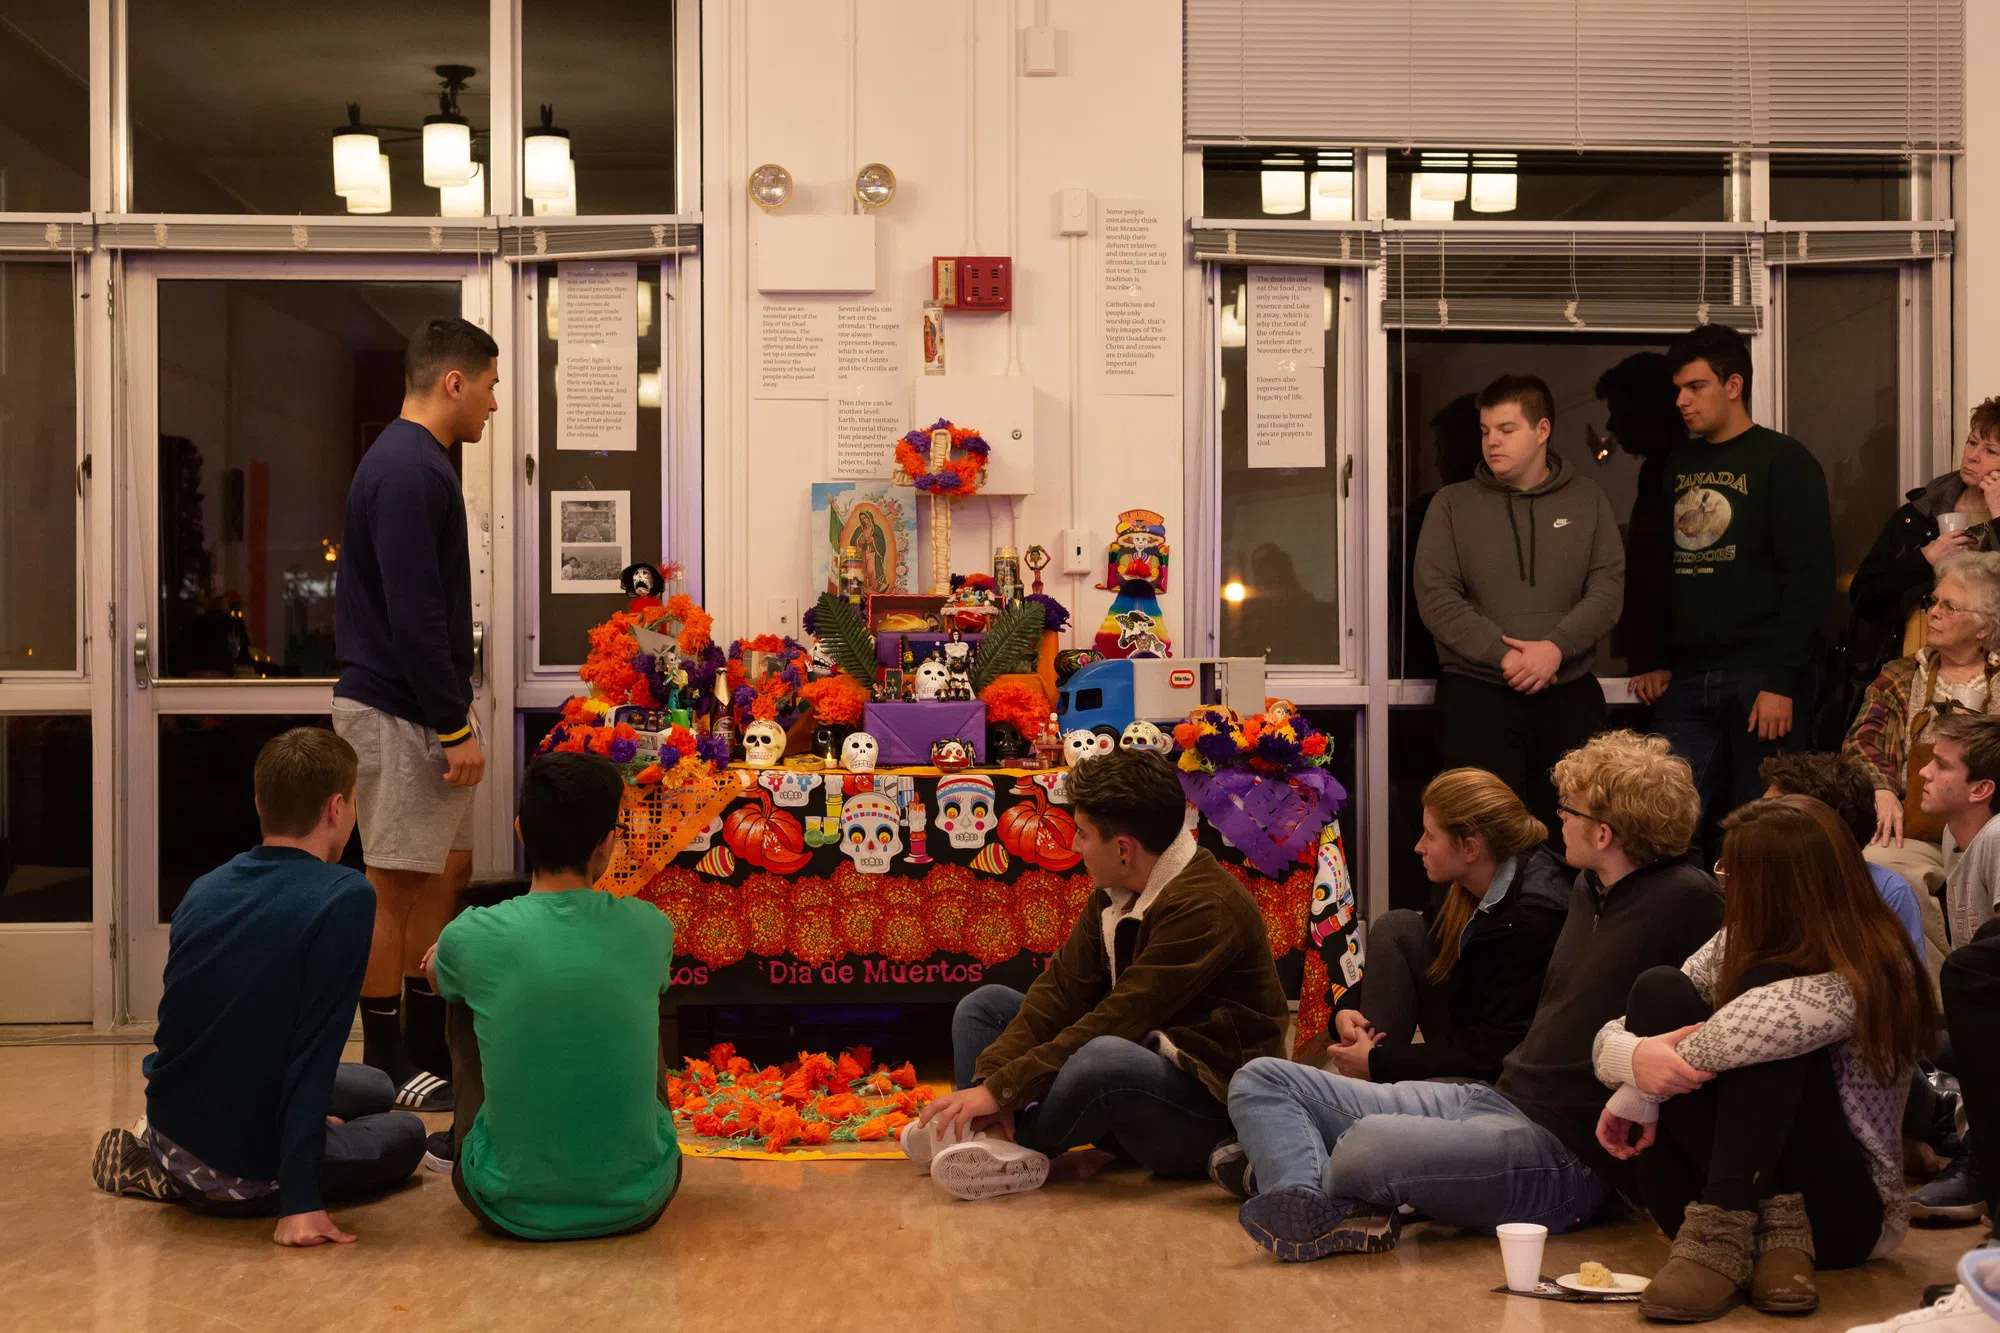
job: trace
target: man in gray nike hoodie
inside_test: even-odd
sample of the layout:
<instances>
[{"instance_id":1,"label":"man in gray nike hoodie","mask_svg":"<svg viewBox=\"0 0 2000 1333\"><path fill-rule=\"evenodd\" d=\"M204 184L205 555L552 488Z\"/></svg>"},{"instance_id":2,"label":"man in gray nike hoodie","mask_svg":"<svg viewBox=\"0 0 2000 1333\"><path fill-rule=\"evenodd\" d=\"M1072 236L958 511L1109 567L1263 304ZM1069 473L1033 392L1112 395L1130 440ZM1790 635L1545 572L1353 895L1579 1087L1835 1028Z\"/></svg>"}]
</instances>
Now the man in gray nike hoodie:
<instances>
[{"instance_id":1,"label":"man in gray nike hoodie","mask_svg":"<svg viewBox=\"0 0 2000 1333\"><path fill-rule=\"evenodd\" d=\"M1415 556L1414 584L1421 617L1435 638L1441 665L1433 712L1442 767L1479 767L1502 777L1551 831L1556 830L1556 796L1547 776L1556 759L1602 729L1606 713L1604 696L1592 672L1596 646L1620 616L1624 581L1624 551L1614 512L1597 482L1573 472L1548 447L1554 409L1548 387L1537 377L1507 375L1496 380L1478 395L1483 460L1474 478L1441 489L1425 517Z\"/></svg>"}]
</instances>

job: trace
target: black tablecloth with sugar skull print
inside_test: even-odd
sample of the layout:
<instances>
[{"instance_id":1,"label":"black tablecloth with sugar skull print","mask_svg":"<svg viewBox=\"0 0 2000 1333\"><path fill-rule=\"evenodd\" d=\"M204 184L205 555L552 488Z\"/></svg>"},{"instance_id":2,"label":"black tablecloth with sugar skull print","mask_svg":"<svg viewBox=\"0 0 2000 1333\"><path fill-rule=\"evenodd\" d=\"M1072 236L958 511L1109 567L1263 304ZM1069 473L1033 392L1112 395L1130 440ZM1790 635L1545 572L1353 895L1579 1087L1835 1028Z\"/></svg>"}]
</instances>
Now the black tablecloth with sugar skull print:
<instances>
[{"instance_id":1,"label":"black tablecloth with sugar skull print","mask_svg":"<svg viewBox=\"0 0 2000 1333\"><path fill-rule=\"evenodd\" d=\"M636 894L674 919L675 954L669 1004L950 1002L989 982L1026 989L1066 937L1093 891L1072 843L1075 826L1066 798L1067 771L887 769L867 774L774 769L747 775L746 791ZM1306 967L1317 870L1329 920L1339 897L1325 864L1339 862L1350 935L1354 900L1336 832L1313 866L1300 862L1280 881L1261 875L1203 821L1196 835L1257 901L1287 995L1297 997Z\"/></svg>"}]
</instances>

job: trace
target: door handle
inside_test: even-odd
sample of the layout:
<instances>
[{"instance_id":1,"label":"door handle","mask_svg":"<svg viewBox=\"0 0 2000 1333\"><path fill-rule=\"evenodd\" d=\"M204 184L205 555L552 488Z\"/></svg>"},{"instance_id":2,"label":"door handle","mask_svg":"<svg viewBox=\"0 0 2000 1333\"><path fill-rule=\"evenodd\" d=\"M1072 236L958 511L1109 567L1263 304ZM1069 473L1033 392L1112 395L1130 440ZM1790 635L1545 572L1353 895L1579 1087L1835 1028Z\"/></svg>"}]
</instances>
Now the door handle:
<instances>
[{"instance_id":1,"label":"door handle","mask_svg":"<svg viewBox=\"0 0 2000 1333\"><path fill-rule=\"evenodd\" d=\"M136 687L141 690L149 688L153 678L148 626L142 623L135 626L133 642L133 656Z\"/></svg>"},{"instance_id":2,"label":"door handle","mask_svg":"<svg viewBox=\"0 0 2000 1333\"><path fill-rule=\"evenodd\" d=\"M475 689L483 688L485 673L485 627L483 622L475 621L472 626L472 631L474 662L470 683Z\"/></svg>"}]
</instances>

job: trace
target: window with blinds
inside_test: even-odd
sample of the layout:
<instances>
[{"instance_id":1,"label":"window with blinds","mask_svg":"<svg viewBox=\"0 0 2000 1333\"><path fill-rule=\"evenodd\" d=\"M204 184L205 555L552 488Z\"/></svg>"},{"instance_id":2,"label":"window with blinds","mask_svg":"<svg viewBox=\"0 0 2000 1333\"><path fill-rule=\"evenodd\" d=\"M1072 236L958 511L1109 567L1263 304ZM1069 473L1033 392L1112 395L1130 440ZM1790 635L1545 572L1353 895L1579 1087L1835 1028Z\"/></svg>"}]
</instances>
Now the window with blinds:
<instances>
[{"instance_id":1,"label":"window with blinds","mask_svg":"<svg viewBox=\"0 0 2000 1333\"><path fill-rule=\"evenodd\" d=\"M1962 145L1964 0L1683 0L1669 8L1607 0L1185 0L1185 135L1195 143L1337 143L1367 148L1451 143L1468 148L1663 148L1840 150L1872 152L1956 149Z\"/></svg>"},{"instance_id":2,"label":"window with blinds","mask_svg":"<svg viewBox=\"0 0 2000 1333\"><path fill-rule=\"evenodd\" d=\"M1456 231L1395 230L1385 234L1383 323L1389 327L1677 333L1702 322L1723 323L1746 333L1760 328L1763 274L1760 234L1748 230L1688 232L1658 230L1512 233L1492 236Z\"/></svg>"}]
</instances>

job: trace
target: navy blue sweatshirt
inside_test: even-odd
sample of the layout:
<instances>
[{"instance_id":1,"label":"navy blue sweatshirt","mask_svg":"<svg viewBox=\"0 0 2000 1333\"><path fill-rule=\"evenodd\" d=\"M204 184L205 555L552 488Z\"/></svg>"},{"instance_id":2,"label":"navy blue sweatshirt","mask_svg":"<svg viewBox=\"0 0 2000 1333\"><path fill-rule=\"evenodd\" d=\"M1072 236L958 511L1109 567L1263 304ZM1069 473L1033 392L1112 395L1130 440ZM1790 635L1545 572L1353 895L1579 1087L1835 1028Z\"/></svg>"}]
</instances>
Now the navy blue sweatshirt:
<instances>
[{"instance_id":1,"label":"navy blue sweatshirt","mask_svg":"<svg viewBox=\"0 0 2000 1333\"><path fill-rule=\"evenodd\" d=\"M148 1118L165 1136L215 1170L248 1180L277 1180L281 1215L321 1210L319 1177L333 1080L351 1025L369 953L375 906L372 888L361 873L293 848L259 846L198 879L173 915L154 1052L145 1058Z\"/></svg>"},{"instance_id":2,"label":"navy blue sweatshirt","mask_svg":"<svg viewBox=\"0 0 2000 1333\"><path fill-rule=\"evenodd\" d=\"M460 484L444 449L424 426L400 417L385 428L358 465L348 494L336 589L336 655L342 670L334 694L432 729L447 747L468 738L473 662L470 568L467 520Z\"/></svg>"}]
</instances>

